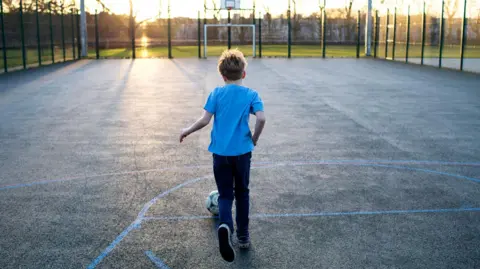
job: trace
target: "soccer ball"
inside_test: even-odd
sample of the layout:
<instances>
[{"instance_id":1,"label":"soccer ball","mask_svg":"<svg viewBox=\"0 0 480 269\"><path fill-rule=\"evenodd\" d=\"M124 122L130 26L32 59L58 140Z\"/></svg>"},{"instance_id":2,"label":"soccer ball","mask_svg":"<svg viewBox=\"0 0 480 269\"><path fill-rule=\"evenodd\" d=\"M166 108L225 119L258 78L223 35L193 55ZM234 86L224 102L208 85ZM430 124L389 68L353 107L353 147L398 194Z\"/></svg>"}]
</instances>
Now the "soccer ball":
<instances>
[{"instance_id":1,"label":"soccer ball","mask_svg":"<svg viewBox=\"0 0 480 269\"><path fill-rule=\"evenodd\" d=\"M208 196L206 200L206 207L209 212L214 215L218 215L219 214L218 199L219 195L218 191L212 191Z\"/></svg>"}]
</instances>

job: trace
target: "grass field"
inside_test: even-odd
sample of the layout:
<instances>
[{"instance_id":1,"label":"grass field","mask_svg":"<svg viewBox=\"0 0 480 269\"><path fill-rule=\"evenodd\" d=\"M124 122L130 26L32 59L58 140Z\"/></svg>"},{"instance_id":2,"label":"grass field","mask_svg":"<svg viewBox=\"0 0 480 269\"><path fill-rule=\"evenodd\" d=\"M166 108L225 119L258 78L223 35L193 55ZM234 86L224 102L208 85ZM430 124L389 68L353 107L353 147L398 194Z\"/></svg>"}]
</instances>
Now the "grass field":
<instances>
[{"instance_id":1,"label":"grass field","mask_svg":"<svg viewBox=\"0 0 480 269\"><path fill-rule=\"evenodd\" d=\"M292 57L322 57L322 50L321 46L309 45L292 45ZM328 46L326 49L326 57L356 57L356 46L345 46L337 45L335 46ZM153 47L151 48L136 48L136 58L149 58L168 57L168 47ZM264 45L262 48L262 57L288 57L288 45ZM174 46L172 49L172 56L175 58L185 58L198 57L198 46ZM105 58L127 58L132 56L132 49L107 49L105 50L100 50L100 57ZM214 56L218 55L228 47L225 46L208 46L207 56ZM241 49L247 57L251 57L253 54L252 46L245 45L237 46L233 45L232 47ZM89 57L96 57L95 50L90 48L89 53ZM202 47L201 51L202 57L204 52ZM257 48L257 56L259 55L258 46Z\"/></svg>"},{"instance_id":2,"label":"grass field","mask_svg":"<svg viewBox=\"0 0 480 269\"><path fill-rule=\"evenodd\" d=\"M326 57L348 57L346 58L356 57L356 46L352 45L326 45ZM322 47L319 45L293 45L291 52L292 57L322 57ZM168 47L154 47L152 48L136 48L136 58L145 58L168 57ZM264 45L262 48L262 56L267 57L288 57L288 45ZM198 46L173 46L171 55L175 58L181 58L198 57ZM131 57L131 49L109 49L107 50L100 50L100 57L111 58L124 58ZM460 46L451 46L449 47L444 47L443 57L448 58L460 58ZM465 51L465 58L480 58L480 47L467 47ZM434 46L425 46L424 57L429 58L433 58L438 57L439 48ZM213 56L218 55L228 47L225 46L208 46L207 56ZM421 57L421 46L415 45L411 45L409 49L409 57L416 58ZM403 45L397 45L395 51L396 56L400 57L404 57L407 48ZM252 46L233 46L238 48L244 52L246 56L251 57L253 53ZM385 44L378 46L378 56L384 56ZM89 50L89 57L95 57L95 49ZM360 56L364 56L364 47L360 47ZM393 46L389 46L389 56ZM257 46L257 57L259 52ZM201 52L203 56L203 46Z\"/></svg>"},{"instance_id":3,"label":"grass field","mask_svg":"<svg viewBox=\"0 0 480 269\"><path fill-rule=\"evenodd\" d=\"M21 49L16 49L14 50L7 50L7 67L10 69L15 70L23 67L23 60L22 53ZM27 67L34 67L38 66L39 62L38 57L38 53L37 49L26 49L26 61ZM41 52L42 65L52 64L52 55L50 49L43 49ZM55 63L62 62L64 61L63 54L63 50L60 48L55 48L54 55L54 59ZM73 60L73 52L71 48L66 48L66 60ZM0 57L0 73L4 68L3 58ZM0 50L0 55L3 55L3 51Z\"/></svg>"},{"instance_id":4,"label":"grass field","mask_svg":"<svg viewBox=\"0 0 480 269\"><path fill-rule=\"evenodd\" d=\"M327 45L325 50L326 52L326 57L345 57L349 58L356 57L356 46L352 45ZM322 57L322 47L319 45L293 45L291 52L292 57ZM168 57L168 47L155 47L147 48L139 47L136 50L136 58L164 58ZM288 45L262 45L262 57L288 57ZM175 58L189 58L198 57L198 46L173 46L171 55ZM121 48L119 49L104 49L100 50L100 58L128 58L132 57L132 50L128 48ZM7 64L9 69L15 69L22 68L22 54L20 49L7 51ZM460 46L444 46L443 58L460 58ZM38 65L37 49L27 49L27 65L30 67ZM468 46L465 50L465 58L480 58L480 47ZM439 54L439 48L436 46L426 46L424 52L424 58L436 58ZM421 45L410 45L409 50L409 58L421 58ZM227 46L209 46L207 55L211 57L219 55ZM395 58L401 58L405 57L407 47L403 44L397 44L395 51ZM52 64L50 50L46 49L42 51L42 64ZM247 46L243 45L237 47L244 52L247 57L252 57L252 46ZM59 48L55 48L55 62L63 62L63 51ZM377 51L377 55L380 59L385 57L385 44L379 44ZM73 59L72 48L66 49L67 60ZM96 58L95 48L91 48L88 52L89 58ZM393 45L389 45L388 52L388 57L392 56ZM360 56L364 56L364 47L360 47ZM0 60L0 70L4 70L4 63ZM259 55L258 46L257 48L257 56ZM203 46L201 52L203 57ZM4 54L1 50L0 54Z\"/></svg>"},{"instance_id":5,"label":"grass field","mask_svg":"<svg viewBox=\"0 0 480 269\"><path fill-rule=\"evenodd\" d=\"M460 45L454 45L452 46L445 46L443 50L443 58L460 58L461 50ZM466 46L464 58L480 58L480 46ZM439 58L439 46L425 46L424 51L424 58ZM409 58L421 58L421 52L422 48L421 45L410 45L408 50ZM406 44L396 44L395 51L395 57L404 58L406 54ZM378 47L378 57L385 57L385 44L380 44ZM393 45L389 45L387 53L388 53L388 57L392 57Z\"/></svg>"}]
</instances>

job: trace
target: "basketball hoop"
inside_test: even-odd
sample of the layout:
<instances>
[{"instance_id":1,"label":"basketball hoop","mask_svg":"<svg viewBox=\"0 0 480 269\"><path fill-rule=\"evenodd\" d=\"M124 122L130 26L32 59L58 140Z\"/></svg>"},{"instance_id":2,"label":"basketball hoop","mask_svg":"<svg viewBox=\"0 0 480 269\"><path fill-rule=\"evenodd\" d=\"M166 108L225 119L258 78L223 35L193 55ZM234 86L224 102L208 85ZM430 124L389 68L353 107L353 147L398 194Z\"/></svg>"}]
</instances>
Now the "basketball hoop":
<instances>
[{"instance_id":1,"label":"basketball hoop","mask_svg":"<svg viewBox=\"0 0 480 269\"><path fill-rule=\"evenodd\" d=\"M225 8L230 11L231 10L235 8L236 8L236 4L235 0L225 0Z\"/></svg>"}]
</instances>

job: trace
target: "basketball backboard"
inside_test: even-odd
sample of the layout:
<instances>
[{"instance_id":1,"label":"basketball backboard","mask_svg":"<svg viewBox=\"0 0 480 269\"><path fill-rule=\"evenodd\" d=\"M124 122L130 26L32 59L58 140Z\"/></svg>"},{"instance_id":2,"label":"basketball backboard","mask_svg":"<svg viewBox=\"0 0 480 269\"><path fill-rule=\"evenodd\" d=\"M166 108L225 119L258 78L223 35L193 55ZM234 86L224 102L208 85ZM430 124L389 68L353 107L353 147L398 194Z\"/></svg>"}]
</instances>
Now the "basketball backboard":
<instances>
[{"instance_id":1,"label":"basketball backboard","mask_svg":"<svg viewBox=\"0 0 480 269\"><path fill-rule=\"evenodd\" d=\"M221 9L233 9L231 10L240 9L241 7L241 0L220 0L221 2Z\"/></svg>"}]
</instances>

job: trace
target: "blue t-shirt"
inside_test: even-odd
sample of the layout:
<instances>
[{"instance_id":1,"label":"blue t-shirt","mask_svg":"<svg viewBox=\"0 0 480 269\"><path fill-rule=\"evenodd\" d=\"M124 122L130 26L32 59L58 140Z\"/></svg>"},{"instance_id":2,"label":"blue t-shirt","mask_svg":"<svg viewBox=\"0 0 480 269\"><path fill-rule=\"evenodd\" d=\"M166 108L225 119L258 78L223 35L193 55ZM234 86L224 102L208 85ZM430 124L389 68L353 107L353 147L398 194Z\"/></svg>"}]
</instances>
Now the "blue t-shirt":
<instances>
[{"instance_id":1,"label":"blue t-shirt","mask_svg":"<svg viewBox=\"0 0 480 269\"><path fill-rule=\"evenodd\" d=\"M251 152L254 148L251 131L248 124L250 114L254 114L259 111L263 111L263 103L257 92L246 87L233 84L229 84L221 87L218 87L211 92L204 107L205 110L214 115L214 122L211 134L211 143L209 147L209 151L215 154L225 156L236 156Z\"/></svg>"}]
</instances>

